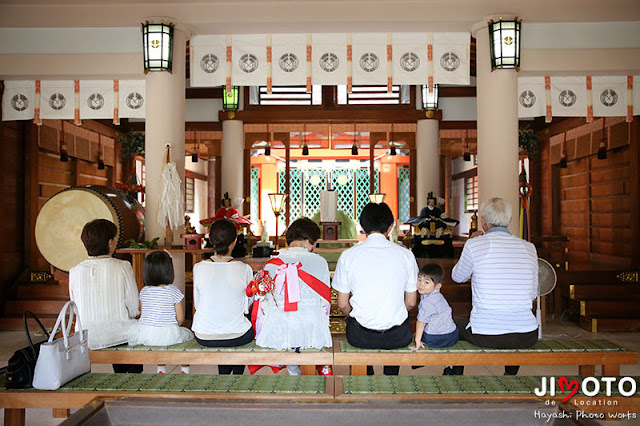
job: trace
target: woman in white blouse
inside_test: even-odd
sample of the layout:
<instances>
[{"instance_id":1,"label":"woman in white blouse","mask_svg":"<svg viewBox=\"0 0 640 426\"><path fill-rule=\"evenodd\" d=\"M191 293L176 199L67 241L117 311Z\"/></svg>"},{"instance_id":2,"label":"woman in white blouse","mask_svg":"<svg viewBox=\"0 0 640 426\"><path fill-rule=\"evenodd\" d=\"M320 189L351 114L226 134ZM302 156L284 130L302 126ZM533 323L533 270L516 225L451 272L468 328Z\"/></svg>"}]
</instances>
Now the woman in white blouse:
<instances>
[{"instance_id":1,"label":"woman in white blouse","mask_svg":"<svg viewBox=\"0 0 640 426\"><path fill-rule=\"evenodd\" d=\"M194 297L195 312L192 327L197 343L209 347L229 347L245 345L254 339L254 331L248 317L249 299L246 294L246 287L254 276L251 267L243 262L235 261L230 254L235 246L238 233L233 222L228 219L220 219L212 224L209 235L215 254L210 259L199 262L193 267ZM219 374L243 374L245 365L218 365Z\"/></svg>"},{"instance_id":2,"label":"woman in white blouse","mask_svg":"<svg viewBox=\"0 0 640 426\"><path fill-rule=\"evenodd\" d=\"M99 349L126 343L128 330L135 322L135 318L139 313L138 292L131 263L112 257L117 245L117 226L107 219L96 219L86 224L83 229L81 238L89 257L69 270L69 287L70 299L76 303L83 326L88 329L89 349ZM136 373L142 372L142 365L113 364L115 373L125 372Z\"/></svg>"}]
</instances>

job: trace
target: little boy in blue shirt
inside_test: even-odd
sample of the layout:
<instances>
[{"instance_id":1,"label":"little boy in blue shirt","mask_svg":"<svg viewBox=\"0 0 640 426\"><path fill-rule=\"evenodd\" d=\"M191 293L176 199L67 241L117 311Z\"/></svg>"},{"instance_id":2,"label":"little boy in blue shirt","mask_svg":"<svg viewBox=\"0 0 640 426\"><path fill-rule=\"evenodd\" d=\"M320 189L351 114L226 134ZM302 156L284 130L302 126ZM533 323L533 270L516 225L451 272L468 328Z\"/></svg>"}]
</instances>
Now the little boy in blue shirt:
<instances>
[{"instance_id":1,"label":"little boy in blue shirt","mask_svg":"<svg viewBox=\"0 0 640 426\"><path fill-rule=\"evenodd\" d=\"M458 330L452 318L452 310L445 298L440 292L444 275L443 269L437 264L431 263L425 265L420 269L417 284L418 291L421 296L416 324L415 347L410 347L413 351L426 346L433 348L441 348L453 346L459 341Z\"/></svg>"}]
</instances>

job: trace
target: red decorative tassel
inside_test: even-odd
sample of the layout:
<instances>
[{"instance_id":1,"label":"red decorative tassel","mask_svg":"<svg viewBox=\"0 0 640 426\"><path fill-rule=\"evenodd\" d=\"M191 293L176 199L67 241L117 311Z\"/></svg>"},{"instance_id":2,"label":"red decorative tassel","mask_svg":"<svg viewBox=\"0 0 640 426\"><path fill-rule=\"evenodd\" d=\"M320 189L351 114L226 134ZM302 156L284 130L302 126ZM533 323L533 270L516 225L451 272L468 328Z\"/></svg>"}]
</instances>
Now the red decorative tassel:
<instances>
[{"instance_id":1,"label":"red decorative tassel","mask_svg":"<svg viewBox=\"0 0 640 426\"><path fill-rule=\"evenodd\" d=\"M63 162L68 162L69 158L68 159L68 154L67 147L64 141L64 121L61 120L61 130L60 151L60 161Z\"/></svg>"},{"instance_id":2,"label":"red decorative tassel","mask_svg":"<svg viewBox=\"0 0 640 426\"><path fill-rule=\"evenodd\" d=\"M606 145L604 141L605 140L602 140L599 145L597 156L597 158L603 160L603 159L607 159L607 154Z\"/></svg>"},{"instance_id":3,"label":"red decorative tassel","mask_svg":"<svg viewBox=\"0 0 640 426\"><path fill-rule=\"evenodd\" d=\"M566 153L563 152L559 163L559 167L562 168L567 168L567 164Z\"/></svg>"},{"instance_id":4,"label":"red decorative tassel","mask_svg":"<svg viewBox=\"0 0 640 426\"><path fill-rule=\"evenodd\" d=\"M607 139L605 126L605 122L606 118L603 117L603 133L602 138L599 144L597 156L597 158L601 160L606 159L607 159L607 148L606 143Z\"/></svg>"},{"instance_id":5,"label":"red decorative tassel","mask_svg":"<svg viewBox=\"0 0 640 426\"><path fill-rule=\"evenodd\" d=\"M559 163L559 167L562 168L567 168L566 148L566 137L567 135L565 131L564 135L564 139L563 142L561 146L561 158Z\"/></svg>"},{"instance_id":6,"label":"red decorative tassel","mask_svg":"<svg viewBox=\"0 0 640 426\"><path fill-rule=\"evenodd\" d=\"M98 160L98 164L97 169L100 170L104 170L105 168L105 166L103 158L103 149L102 147L100 135L98 135L99 139L99 147Z\"/></svg>"},{"instance_id":7,"label":"red decorative tassel","mask_svg":"<svg viewBox=\"0 0 640 426\"><path fill-rule=\"evenodd\" d=\"M471 157L470 152L467 141L468 132L466 129L465 132L463 140L464 145L463 160L469 162L467 161L471 161Z\"/></svg>"}]
</instances>

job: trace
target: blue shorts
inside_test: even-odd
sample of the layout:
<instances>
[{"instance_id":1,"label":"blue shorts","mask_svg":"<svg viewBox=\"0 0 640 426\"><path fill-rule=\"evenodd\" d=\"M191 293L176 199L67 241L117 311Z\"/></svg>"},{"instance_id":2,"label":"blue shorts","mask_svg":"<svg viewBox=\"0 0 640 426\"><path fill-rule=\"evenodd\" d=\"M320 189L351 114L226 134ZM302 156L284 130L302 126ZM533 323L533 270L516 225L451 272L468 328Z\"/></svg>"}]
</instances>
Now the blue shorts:
<instances>
[{"instance_id":1,"label":"blue shorts","mask_svg":"<svg viewBox=\"0 0 640 426\"><path fill-rule=\"evenodd\" d=\"M459 338L458 329L456 328L455 330L449 333L445 334L437 334L439 335L423 333L421 340L427 346L433 348L443 348L450 347L454 345L458 342Z\"/></svg>"}]
</instances>

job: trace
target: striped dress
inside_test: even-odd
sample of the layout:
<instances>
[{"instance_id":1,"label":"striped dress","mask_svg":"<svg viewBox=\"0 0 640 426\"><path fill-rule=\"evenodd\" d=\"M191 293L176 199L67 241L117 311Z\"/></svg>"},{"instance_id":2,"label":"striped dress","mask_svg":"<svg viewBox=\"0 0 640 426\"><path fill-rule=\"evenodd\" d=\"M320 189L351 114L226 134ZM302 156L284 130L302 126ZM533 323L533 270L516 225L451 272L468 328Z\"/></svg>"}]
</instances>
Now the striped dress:
<instances>
[{"instance_id":1,"label":"striped dress","mask_svg":"<svg viewBox=\"0 0 640 426\"><path fill-rule=\"evenodd\" d=\"M140 299L142 307L140 318L136 325L130 329L128 341L128 345L164 346L168 346L184 342L193 338L193 334L189 329L179 326L176 317L175 305L181 302L184 296L178 288L172 285L163 286L145 286L140 293Z\"/></svg>"},{"instance_id":2,"label":"striped dress","mask_svg":"<svg viewBox=\"0 0 640 426\"><path fill-rule=\"evenodd\" d=\"M536 330L538 326L532 310L532 301L537 297L538 283L538 258L534 244L511 235L505 227L492 227L484 235L468 240L465 245L459 260L452 270L452 279L456 282L464 282L471 278L472 294L472 310L468 326L474 334L497 335L512 333L524 333Z\"/></svg>"}]
</instances>

